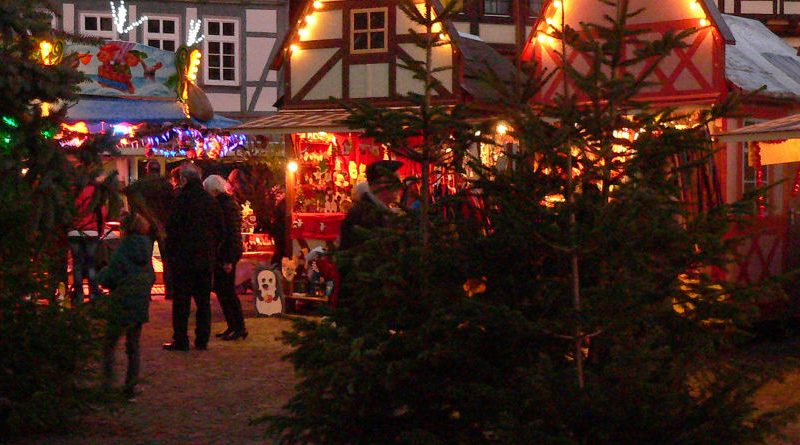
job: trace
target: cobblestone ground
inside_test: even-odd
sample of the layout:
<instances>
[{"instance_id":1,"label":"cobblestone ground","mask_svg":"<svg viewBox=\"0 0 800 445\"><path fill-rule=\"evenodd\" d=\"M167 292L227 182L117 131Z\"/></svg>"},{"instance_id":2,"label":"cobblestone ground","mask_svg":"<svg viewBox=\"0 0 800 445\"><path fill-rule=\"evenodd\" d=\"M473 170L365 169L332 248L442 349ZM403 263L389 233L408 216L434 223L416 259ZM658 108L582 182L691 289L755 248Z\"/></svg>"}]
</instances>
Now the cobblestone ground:
<instances>
[{"instance_id":1,"label":"cobblestone ground","mask_svg":"<svg viewBox=\"0 0 800 445\"><path fill-rule=\"evenodd\" d=\"M290 349L278 340L281 332L290 328L291 323L288 319L256 317L252 295L241 295L249 335L245 341L226 342L213 338L208 351L170 352L162 350L161 344L171 338L171 302L157 296L151 306L151 321L144 326L142 338L142 393L135 402L111 409L103 408L89 414L82 424L74 428L78 433L24 440L25 444L81 445L86 444L242 444L269 443L264 437L265 424L251 425L250 420L265 413L277 413L292 394L295 381L291 365L281 359ZM212 294L212 334L224 330L225 324L218 304ZM124 346L122 340L117 350L117 376L120 381L125 367ZM194 316L190 320L190 338L194 328Z\"/></svg>"},{"instance_id":2,"label":"cobblestone ground","mask_svg":"<svg viewBox=\"0 0 800 445\"><path fill-rule=\"evenodd\" d=\"M72 427L73 432L27 439L13 444L81 445L182 444L201 445L271 443L264 436L265 425L251 425L249 420L266 413L277 413L292 394L296 380L291 365L281 359L290 349L277 338L292 325L289 319L256 317L252 295L241 295L249 334L245 341L228 342L212 339L208 351L166 352L161 349L161 343L171 338L171 303L157 296L151 307L151 321L144 326L142 341L142 362L143 392L134 403L121 405L114 408L102 408L88 414L83 422ZM757 407L767 410L800 403L800 329L788 337L759 345L745 353L754 360L776 361L785 365L783 381L769 384L760 391L757 400ZM784 427L785 438L773 438L766 442L770 445L800 444L800 419ZM218 303L212 295L212 333L223 330L225 325ZM125 367L124 349L121 341L117 351L117 376L121 379ZM193 317L190 321L190 335L194 325Z\"/></svg>"}]
</instances>

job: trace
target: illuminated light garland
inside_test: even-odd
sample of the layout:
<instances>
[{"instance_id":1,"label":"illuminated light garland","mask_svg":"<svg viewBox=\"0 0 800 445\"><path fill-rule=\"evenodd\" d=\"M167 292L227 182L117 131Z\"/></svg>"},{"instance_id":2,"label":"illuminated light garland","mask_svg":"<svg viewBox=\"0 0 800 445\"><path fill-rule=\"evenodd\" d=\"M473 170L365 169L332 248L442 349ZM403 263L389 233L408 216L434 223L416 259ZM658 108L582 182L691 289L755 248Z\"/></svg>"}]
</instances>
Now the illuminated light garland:
<instances>
[{"instance_id":1,"label":"illuminated light garland","mask_svg":"<svg viewBox=\"0 0 800 445\"><path fill-rule=\"evenodd\" d=\"M200 35L201 20L197 19L192 19L189 24L187 33L187 37L186 46L190 47L195 45L199 43L205 39L205 35Z\"/></svg>"},{"instance_id":2,"label":"illuminated light garland","mask_svg":"<svg viewBox=\"0 0 800 445\"><path fill-rule=\"evenodd\" d=\"M213 131L206 131L190 128L171 128L160 135L148 136L139 138L136 144L146 146L146 156L182 157L197 158L204 157L214 159L226 156L233 151L246 145L248 136L241 134L218 134Z\"/></svg>"},{"instance_id":3,"label":"illuminated light garland","mask_svg":"<svg viewBox=\"0 0 800 445\"><path fill-rule=\"evenodd\" d=\"M120 4L118 7L112 0L110 3L114 26L119 34L125 34L137 27L149 19L147 16L143 16L139 19L126 27L125 24L127 20L127 9L124 0L120 0Z\"/></svg>"},{"instance_id":4,"label":"illuminated light garland","mask_svg":"<svg viewBox=\"0 0 800 445\"><path fill-rule=\"evenodd\" d=\"M798 166L793 185L792 191L792 195L793 197L797 195L800 190L800 166Z\"/></svg>"}]
</instances>

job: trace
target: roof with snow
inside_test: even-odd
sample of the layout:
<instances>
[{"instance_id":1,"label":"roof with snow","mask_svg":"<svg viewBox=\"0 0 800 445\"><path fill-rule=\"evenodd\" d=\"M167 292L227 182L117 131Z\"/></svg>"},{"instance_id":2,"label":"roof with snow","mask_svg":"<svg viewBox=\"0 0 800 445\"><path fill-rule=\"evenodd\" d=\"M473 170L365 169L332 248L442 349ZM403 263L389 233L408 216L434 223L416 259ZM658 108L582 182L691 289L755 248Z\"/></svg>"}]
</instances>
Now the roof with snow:
<instances>
[{"instance_id":1,"label":"roof with snow","mask_svg":"<svg viewBox=\"0 0 800 445\"><path fill-rule=\"evenodd\" d=\"M508 86L513 85L517 68L508 60L477 36L459 32L456 41L456 45L463 55L464 65L464 77L460 86L475 99L485 101L498 101L500 92L490 86L486 81L487 77L495 77Z\"/></svg>"},{"instance_id":2,"label":"roof with snow","mask_svg":"<svg viewBox=\"0 0 800 445\"><path fill-rule=\"evenodd\" d=\"M723 14L723 18L732 32L736 43L726 45L725 54L725 72L727 80L745 92L755 92L763 86L767 88L759 94L779 98L800 99L800 60L795 49L757 20Z\"/></svg>"}]
</instances>

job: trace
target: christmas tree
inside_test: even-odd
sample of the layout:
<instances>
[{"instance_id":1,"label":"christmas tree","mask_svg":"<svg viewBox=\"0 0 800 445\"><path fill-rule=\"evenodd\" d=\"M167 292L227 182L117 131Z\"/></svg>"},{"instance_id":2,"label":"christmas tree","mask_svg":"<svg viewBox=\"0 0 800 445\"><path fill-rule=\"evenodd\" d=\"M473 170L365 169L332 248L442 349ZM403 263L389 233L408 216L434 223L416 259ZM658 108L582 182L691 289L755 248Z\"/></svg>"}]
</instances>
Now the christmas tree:
<instances>
[{"instance_id":1,"label":"christmas tree","mask_svg":"<svg viewBox=\"0 0 800 445\"><path fill-rule=\"evenodd\" d=\"M463 158L474 172L473 195L480 191L483 211L460 216L432 205L426 219L414 214L397 218L392 226L371 231L362 245L336 258L349 269L346 279L354 301L318 322L299 321L285 339L296 348L290 356L301 379L284 415L270 417L270 430L281 443L569 444L758 443L789 413L757 413L752 395L772 374L735 354L754 291L715 278L731 259L734 242L725 238L731 224L745 217L739 210L754 207L698 198L712 195L690 180L712 163L713 152L706 125L730 110L730 102L686 116L671 109L654 109L636 98L649 81L620 68L648 61L656 66L692 32L670 33L652 41L625 25L635 14L624 0L613 4L617 14L604 23L548 30L561 44L561 54L578 49L595 62L583 73L563 63L561 72L574 87L559 94L553 103L531 105L549 75L532 68L513 88L496 76L486 75L486 85L504 92L495 120L462 132L465 121L454 115L451 150L459 152L446 167L457 171ZM485 144L493 143L486 131L500 120L517 143L503 153L508 162L488 166L466 148L478 129ZM350 122L371 122L370 135L399 147L413 124L398 125L374 109L359 105ZM416 23L429 24L431 14L417 14L409 3L405 9ZM415 119L406 113L406 121L426 122L423 111ZM639 49L624 56L633 41ZM436 18L447 20L446 8ZM430 64L418 64L430 74Z\"/></svg>"},{"instance_id":2,"label":"christmas tree","mask_svg":"<svg viewBox=\"0 0 800 445\"><path fill-rule=\"evenodd\" d=\"M72 66L73 56L63 54L63 35L56 35L50 28L51 15L48 2L35 0L28 2L5 0L0 2L0 86L3 98L0 104L0 229L3 235L0 241L0 367L3 377L0 381L0 434L47 428L61 425L81 410L87 399L85 367L89 362L97 345L94 329L85 310L63 310L57 297L65 293L66 271L66 232L74 212L74 201L81 186L99 173L98 152L107 148L102 137L92 138L68 160L68 153L53 139L60 131L67 103L76 99L76 87L82 77ZM118 203L113 174L100 187L94 205Z\"/></svg>"}]
</instances>

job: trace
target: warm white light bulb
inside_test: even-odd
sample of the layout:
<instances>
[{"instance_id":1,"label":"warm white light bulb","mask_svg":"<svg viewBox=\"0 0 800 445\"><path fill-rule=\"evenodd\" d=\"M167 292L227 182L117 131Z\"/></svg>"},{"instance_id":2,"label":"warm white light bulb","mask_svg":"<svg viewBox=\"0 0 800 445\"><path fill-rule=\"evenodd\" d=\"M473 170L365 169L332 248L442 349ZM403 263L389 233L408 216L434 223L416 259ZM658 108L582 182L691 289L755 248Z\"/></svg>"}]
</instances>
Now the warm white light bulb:
<instances>
[{"instance_id":1,"label":"warm white light bulb","mask_svg":"<svg viewBox=\"0 0 800 445\"><path fill-rule=\"evenodd\" d=\"M287 169L290 173L294 173L298 171L298 163L295 161L289 161L287 164Z\"/></svg>"}]
</instances>

